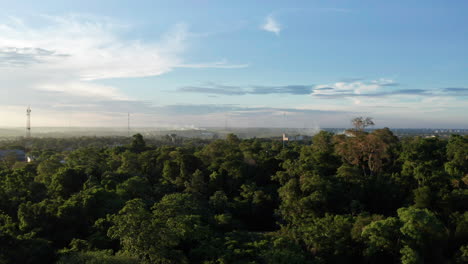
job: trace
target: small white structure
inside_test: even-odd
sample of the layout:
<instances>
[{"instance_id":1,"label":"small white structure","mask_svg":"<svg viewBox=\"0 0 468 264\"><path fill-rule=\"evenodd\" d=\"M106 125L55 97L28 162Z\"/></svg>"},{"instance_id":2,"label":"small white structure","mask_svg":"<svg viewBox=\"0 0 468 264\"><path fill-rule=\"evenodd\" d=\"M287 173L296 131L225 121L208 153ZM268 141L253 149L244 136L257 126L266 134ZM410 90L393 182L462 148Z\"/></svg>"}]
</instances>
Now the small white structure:
<instances>
[{"instance_id":1,"label":"small white structure","mask_svg":"<svg viewBox=\"0 0 468 264\"><path fill-rule=\"evenodd\" d=\"M303 135L299 135L289 136L287 134L283 133L283 142L288 141L299 141L304 140L304 136Z\"/></svg>"}]
</instances>

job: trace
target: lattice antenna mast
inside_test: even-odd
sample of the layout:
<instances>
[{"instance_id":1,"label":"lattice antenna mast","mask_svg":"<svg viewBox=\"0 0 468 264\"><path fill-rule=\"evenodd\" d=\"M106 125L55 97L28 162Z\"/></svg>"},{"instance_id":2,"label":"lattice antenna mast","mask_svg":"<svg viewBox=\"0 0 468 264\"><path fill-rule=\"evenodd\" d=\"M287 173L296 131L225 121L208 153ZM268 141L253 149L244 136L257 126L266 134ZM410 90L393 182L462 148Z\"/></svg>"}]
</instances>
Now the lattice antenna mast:
<instances>
[{"instance_id":1,"label":"lattice antenna mast","mask_svg":"<svg viewBox=\"0 0 468 264\"><path fill-rule=\"evenodd\" d=\"M31 137L31 109L29 105L26 111L27 115L26 133L26 137L29 138Z\"/></svg>"}]
</instances>

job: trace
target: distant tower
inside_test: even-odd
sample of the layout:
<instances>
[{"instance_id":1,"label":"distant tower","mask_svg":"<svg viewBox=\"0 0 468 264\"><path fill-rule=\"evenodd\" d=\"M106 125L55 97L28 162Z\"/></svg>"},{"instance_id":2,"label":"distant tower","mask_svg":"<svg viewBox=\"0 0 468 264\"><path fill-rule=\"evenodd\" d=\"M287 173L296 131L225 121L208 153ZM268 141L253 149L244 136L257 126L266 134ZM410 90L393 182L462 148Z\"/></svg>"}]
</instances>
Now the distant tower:
<instances>
[{"instance_id":1,"label":"distant tower","mask_svg":"<svg viewBox=\"0 0 468 264\"><path fill-rule=\"evenodd\" d=\"M29 105L26 112L27 113L27 117L26 132L26 137L29 138L31 137L31 125L30 121L31 117L31 110Z\"/></svg>"}]
</instances>

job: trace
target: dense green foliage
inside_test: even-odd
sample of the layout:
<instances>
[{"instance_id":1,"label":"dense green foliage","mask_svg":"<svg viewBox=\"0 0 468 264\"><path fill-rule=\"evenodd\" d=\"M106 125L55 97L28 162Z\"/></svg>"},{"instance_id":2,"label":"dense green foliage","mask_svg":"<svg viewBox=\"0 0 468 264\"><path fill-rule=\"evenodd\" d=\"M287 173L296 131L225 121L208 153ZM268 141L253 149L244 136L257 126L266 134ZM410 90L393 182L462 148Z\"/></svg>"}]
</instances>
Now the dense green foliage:
<instances>
[{"instance_id":1,"label":"dense green foliage","mask_svg":"<svg viewBox=\"0 0 468 264\"><path fill-rule=\"evenodd\" d=\"M140 134L123 146L87 146L71 150L56 144L48 148L46 143L34 151L36 160L30 163L0 163L0 263L220 263L468 263L468 137L454 135L448 139L414 137L400 140L387 128L368 133L361 130L349 131L348 135L335 135L323 131L313 137L312 142L291 142L284 147L280 141L261 139L241 140L234 135L202 144L187 144L183 146L147 144Z\"/></svg>"}]
</instances>

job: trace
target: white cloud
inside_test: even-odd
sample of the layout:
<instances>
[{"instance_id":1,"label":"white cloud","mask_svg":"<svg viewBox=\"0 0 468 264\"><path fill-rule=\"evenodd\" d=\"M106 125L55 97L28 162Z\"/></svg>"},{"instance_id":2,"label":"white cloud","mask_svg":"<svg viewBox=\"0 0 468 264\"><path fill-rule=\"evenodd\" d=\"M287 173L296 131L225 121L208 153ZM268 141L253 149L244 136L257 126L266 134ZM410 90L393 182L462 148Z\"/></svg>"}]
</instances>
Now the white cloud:
<instances>
[{"instance_id":1,"label":"white cloud","mask_svg":"<svg viewBox=\"0 0 468 264\"><path fill-rule=\"evenodd\" d=\"M181 55L185 49L187 27L182 24L176 25L165 34L156 42L145 42L138 40L128 40L121 37L119 33L128 27L104 18L72 15L64 17L41 16L41 26L31 26L21 20L16 18L0 24L0 85L7 91L0 91L8 96L9 102L19 101L29 96L32 105L40 102L62 100L78 102L85 101L90 97L103 100L114 100L129 99L115 88L96 84L90 81L99 79L114 78L151 76L159 75L170 71L183 62Z\"/></svg>"},{"instance_id":2,"label":"white cloud","mask_svg":"<svg viewBox=\"0 0 468 264\"><path fill-rule=\"evenodd\" d=\"M44 16L34 17L34 23L17 18L0 19L0 106L5 107L31 104L36 109L40 107L45 109L57 104L82 105L84 110L89 103L117 101L136 101L115 87L95 83L95 80L115 78L129 78L161 75L178 68L232 68L247 67L243 64L232 65L225 61L193 63L183 60L190 41L190 33L186 24L180 23L170 28L157 39L149 41L125 38L132 29L132 25L125 25L104 17L76 15L66 16ZM23 124L7 117L2 116L3 123ZM119 112L119 107L114 108Z\"/></svg>"},{"instance_id":3,"label":"white cloud","mask_svg":"<svg viewBox=\"0 0 468 264\"><path fill-rule=\"evenodd\" d=\"M318 85L313 89L312 98L313 103L299 107L301 109L316 109L328 111L335 110L351 113L358 112L374 117L378 126L403 127L422 127L426 126L431 127L436 123L444 127L452 127L457 126L457 121L462 118L460 109L464 109L464 102L459 100L451 96L436 96L437 92L429 93L411 93L412 89L406 90L410 93L399 92L398 85L394 80L381 78L376 80L362 81L337 82L329 84ZM334 100L321 100L321 98L328 98ZM349 120L354 116L349 113Z\"/></svg>"},{"instance_id":4,"label":"white cloud","mask_svg":"<svg viewBox=\"0 0 468 264\"><path fill-rule=\"evenodd\" d=\"M270 16L267 16L264 23L261 27L263 30L274 33L274 34L279 35L282 29L281 26L275 19L272 15L268 15Z\"/></svg>"},{"instance_id":5,"label":"white cloud","mask_svg":"<svg viewBox=\"0 0 468 264\"><path fill-rule=\"evenodd\" d=\"M312 95L340 95L341 93L350 94L354 94L358 95L364 93L375 92L381 88L382 88L382 84L378 81L372 81L368 83L360 81L346 82L338 82L330 84L318 85L315 88ZM387 82L390 80L386 80Z\"/></svg>"},{"instance_id":6,"label":"white cloud","mask_svg":"<svg viewBox=\"0 0 468 264\"><path fill-rule=\"evenodd\" d=\"M81 80L90 80L110 78L151 76L158 75L168 72L182 63L181 53L184 51L187 33L187 27L183 24L177 25L162 37L160 41L152 43L144 42L137 40L128 40L121 38L118 33L123 27L105 19L76 16L66 17L44 17L45 27L30 27L15 19L9 23L0 25L0 50L17 56L9 59L17 63L20 58L33 70L39 67L71 73ZM37 51L45 51L42 57L38 56ZM52 56L59 54L63 56Z\"/></svg>"},{"instance_id":7,"label":"white cloud","mask_svg":"<svg viewBox=\"0 0 468 264\"><path fill-rule=\"evenodd\" d=\"M244 68L249 66L249 64L230 64L225 61L227 60L223 60L219 61L206 63L193 64L195 63L185 64L180 64L179 63L178 68L211 68L209 67L214 68L214 67L222 69L229 69Z\"/></svg>"},{"instance_id":8,"label":"white cloud","mask_svg":"<svg viewBox=\"0 0 468 264\"><path fill-rule=\"evenodd\" d=\"M129 100L129 98L123 94L120 93L115 87L96 84L92 83L76 82L69 82L65 83L61 83L60 85L54 84L46 84L38 86L37 89L42 91L49 92L53 92L64 93L69 94L74 96L98 98L107 98L113 100Z\"/></svg>"}]
</instances>

